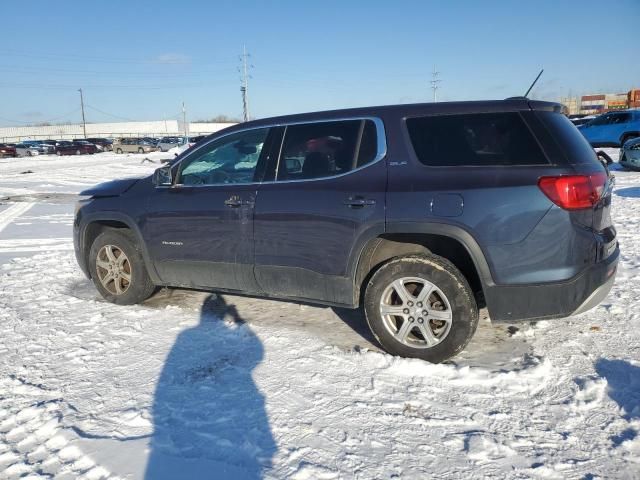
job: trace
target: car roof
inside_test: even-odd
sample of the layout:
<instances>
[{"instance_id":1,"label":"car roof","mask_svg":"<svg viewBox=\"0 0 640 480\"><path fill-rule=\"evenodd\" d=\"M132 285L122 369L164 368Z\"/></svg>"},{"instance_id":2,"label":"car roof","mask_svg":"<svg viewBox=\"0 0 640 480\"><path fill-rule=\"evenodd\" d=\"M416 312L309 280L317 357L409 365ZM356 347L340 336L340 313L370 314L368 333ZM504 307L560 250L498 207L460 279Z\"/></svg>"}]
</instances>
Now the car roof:
<instances>
[{"instance_id":1,"label":"car roof","mask_svg":"<svg viewBox=\"0 0 640 480\"><path fill-rule=\"evenodd\" d=\"M540 110L562 112L564 108L560 103L532 100L522 97L515 97L502 100L495 100L402 104L364 107L313 112L265 118L237 124L223 130L230 131L288 123L364 117L404 116L408 117L422 115L480 113L533 110Z\"/></svg>"}]
</instances>

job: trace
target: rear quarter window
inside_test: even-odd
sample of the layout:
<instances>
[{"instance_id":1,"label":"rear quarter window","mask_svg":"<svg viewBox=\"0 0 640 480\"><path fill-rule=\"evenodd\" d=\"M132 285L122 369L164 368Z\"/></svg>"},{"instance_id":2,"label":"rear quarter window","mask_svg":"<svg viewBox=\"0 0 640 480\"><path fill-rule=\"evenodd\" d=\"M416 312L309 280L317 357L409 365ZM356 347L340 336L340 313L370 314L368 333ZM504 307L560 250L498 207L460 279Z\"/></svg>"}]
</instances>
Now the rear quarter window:
<instances>
[{"instance_id":1,"label":"rear quarter window","mask_svg":"<svg viewBox=\"0 0 640 480\"><path fill-rule=\"evenodd\" d=\"M541 120L556 142L563 151L570 164L575 165L596 165L601 166L593 148L580 132L565 115L552 112L540 111L535 114Z\"/></svg>"},{"instance_id":2,"label":"rear quarter window","mask_svg":"<svg viewBox=\"0 0 640 480\"><path fill-rule=\"evenodd\" d=\"M406 125L413 148L419 161L427 166L501 166L524 165L545 165L549 163L533 135L520 115L514 111L505 113L489 113L416 117L406 119Z\"/></svg>"}]
</instances>

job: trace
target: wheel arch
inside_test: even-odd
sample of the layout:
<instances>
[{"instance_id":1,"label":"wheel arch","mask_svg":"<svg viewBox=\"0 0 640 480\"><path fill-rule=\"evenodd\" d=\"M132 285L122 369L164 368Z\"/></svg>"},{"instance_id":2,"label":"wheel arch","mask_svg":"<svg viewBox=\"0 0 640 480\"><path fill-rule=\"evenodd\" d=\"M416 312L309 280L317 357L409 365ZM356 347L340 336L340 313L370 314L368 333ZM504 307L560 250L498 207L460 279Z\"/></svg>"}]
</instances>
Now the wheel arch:
<instances>
[{"instance_id":1,"label":"wheel arch","mask_svg":"<svg viewBox=\"0 0 640 480\"><path fill-rule=\"evenodd\" d=\"M621 146L627 141L630 139L640 137L640 131L625 131L620 137L620 146Z\"/></svg>"},{"instance_id":2,"label":"wheel arch","mask_svg":"<svg viewBox=\"0 0 640 480\"><path fill-rule=\"evenodd\" d=\"M426 223L404 223L388 224L385 232L368 241L361 250L354 275L354 305L360 305L362 300L365 286L369 279L381 265L392 258L404 255L430 253L441 256L452 262L462 273L468 281L473 290L479 305L484 305L484 294L486 287L494 284L490 269L483 252L476 240L465 230L460 227L448 224Z\"/></svg>"},{"instance_id":3,"label":"wheel arch","mask_svg":"<svg viewBox=\"0 0 640 480\"><path fill-rule=\"evenodd\" d=\"M86 218L80 233L80 240L82 251L82 256L86 266L88 263L88 257L91 246L99 234L108 229L127 229L133 234L142 254L148 274L152 281L156 284L161 283L150 257L141 233L138 227L134 221L126 215L115 212L110 212L109 214L91 215Z\"/></svg>"}]
</instances>

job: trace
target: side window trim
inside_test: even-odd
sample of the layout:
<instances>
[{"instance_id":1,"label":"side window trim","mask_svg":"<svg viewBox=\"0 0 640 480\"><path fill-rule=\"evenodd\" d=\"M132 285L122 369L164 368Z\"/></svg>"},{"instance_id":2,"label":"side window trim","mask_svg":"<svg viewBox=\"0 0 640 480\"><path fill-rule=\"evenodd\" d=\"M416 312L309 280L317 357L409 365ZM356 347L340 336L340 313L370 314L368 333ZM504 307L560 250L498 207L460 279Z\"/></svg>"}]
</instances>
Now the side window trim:
<instances>
[{"instance_id":1,"label":"side window trim","mask_svg":"<svg viewBox=\"0 0 640 480\"><path fill-rule=\"evenodd\" d=\"M198 187L196 188L227 186L225 185L186 185L177 183L182 163L190 158L200 150L206 147L212 143L231 135L242 133L265 128L272 129L276 127L284 127L284 129L276 161L276 173L279 165L286 134L287 127L296 125L318 123L325 123L339 121L360 120L362 121L369 120L373 122L376 130L377 150L376 155L372 161L364 165L347 172L332 176L309 179L298 179L277 181L280 183L305 182L323 180L342 177L356 172L369 167L379 162L387 156L387 150L386 131L384 123L381 118L372 116L357 116L351 117L328 118L320 120L312 120L293 122L286 122L266 124L230 132L220 136L212 138L208 141L194 148L194 150L176 162L173 166L176 170L175 180L173 186L163 188L171 188L176 187L185 188ZM234 185L256 185L274 183L278 180L274 180L260 181Z\"/></svg>"},{"instance_id":2,"label":"side window trim","mask_svg":"<svg viewBox=\"0 0 640 480\"><path fill-rule=\"evenodd\" d=\"M507 112L477 112L442 114L444 113L421 114L401 117L402 127L402 135L406 145L410 145L407 151L412 161L416 165L431 169L467 169L490 168L545 168L554 165L542 144L529 123L523 115L521 111L511 111ZM482 114L484 113L516 113L519 117L539 148L542 155L547 161L547 164L527 164L505 165L430 165L425 163L420 160L413 144L409 131L407 120L417 118L468 115Z\"/></svg>"},{"instance_id":3,"label":"side window trim","mask_svg":"<svg viewBox=\"0 0 640 480\"><path fill-rule=\"evenodd\" d=\"M368 119L373 122L376 130L376 142L377 150L376 155L373 160L366 164L346 172L335 175L304 179L294 179L278 180L277 175L280 165L284 143L286 136L286 127L282 139L282 145L281 145L276 168L276 177L274 181L262 182L263 183L294 183L316 181L338 178L348 175L369 167L377 163L381 160L386 157L387 151L386 134L383 121L377 117L363 116L365 117L353 117L331 118L313 121L303 121L292 123L286 123L284 127L299 125L304 125L318 123L327 123L343 121L352 121L357 120L361 121L358 139L353 161L357 163L360 143L365 123Z\"/></svg>"},{"instance_id":4,"label":"side window trim","mask_svg":"<svg viewBox=\"0 0 640 480\"><path fill-rule=\"evenodd\" d=\"M242 134L256 130L268 130L266 140L268 141L273 130L273 126L261 126L252 128L244 129L228 133L212 139L193 149L194 150L174 164L172 168L175 168L175 181L169 188L175 187L184 188L207 188L226 187L236 185L249 185L260 184L261 182L257 181L227 184L202 184L190 185L179 183L183 167L182 164L192 158L199 151L209 146L213 143L221 140L229 136ZM263 162L268 153L264 148L260 155L254 172L254 176L259 171L261 162Z\"/></svg>"}]
</instances>

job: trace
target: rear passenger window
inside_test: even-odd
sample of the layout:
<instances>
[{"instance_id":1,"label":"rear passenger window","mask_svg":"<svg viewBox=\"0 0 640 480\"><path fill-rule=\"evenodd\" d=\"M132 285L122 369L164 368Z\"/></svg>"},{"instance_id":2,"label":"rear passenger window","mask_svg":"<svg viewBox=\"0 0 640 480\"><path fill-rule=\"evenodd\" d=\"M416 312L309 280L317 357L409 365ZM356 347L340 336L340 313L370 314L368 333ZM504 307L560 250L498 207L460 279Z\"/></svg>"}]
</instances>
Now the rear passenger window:
<instances>
[{"instance_id":1,"label":"rear passenger window","mask_svg":"<svg viewBox=\"0 0 640 480\"><path fill-rule=\"evenodd\" d=\"M431 166L492 166L549 164L532 134L518 113L488 113L482 114L448 115L411 118L406 120L409 135L417 157L423 164Z\"/></svg>"},{"instance_id":2,"label":"rear passenger window","mask_svg":"<svg viewBox=\"0 0 640 480\"><path fill-rule=\"evenodd\" d=\"M370 120L345 120L287 126L278 169L277 180L309 179L327 177L345 173L369 163L374 160L377 154L377 138L375 124Z\"/></svg>"}]
</instances>

